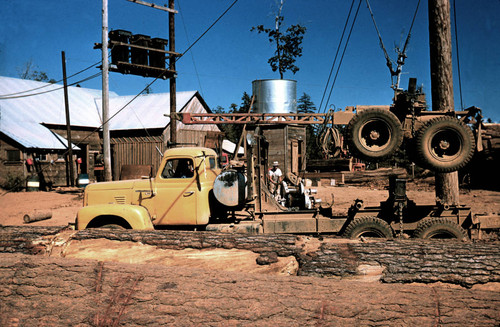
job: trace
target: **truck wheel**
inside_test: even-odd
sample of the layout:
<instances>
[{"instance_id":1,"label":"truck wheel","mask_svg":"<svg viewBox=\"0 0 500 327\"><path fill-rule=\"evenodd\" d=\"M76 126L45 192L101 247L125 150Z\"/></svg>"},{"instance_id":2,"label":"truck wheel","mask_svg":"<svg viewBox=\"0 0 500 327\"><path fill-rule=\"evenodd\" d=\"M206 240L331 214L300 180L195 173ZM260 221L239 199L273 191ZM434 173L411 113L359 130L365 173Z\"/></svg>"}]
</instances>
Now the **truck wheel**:
<instances>
[{"instance_id":1,"label":"truck wheel","mask_svg":"<svg viewBox=\"0 0 500 327\"><path fill-rule=\"evenodd\" d=\"M414 233L414 237L426 239L434 238L437 239L468 239L467 232L460 226L456 223L446 219L442 218L432 218L424 221L420 223Z\"/></svg>"},{"instance_id":2,"label":"truck wheel","mask_svg":"<svg viewBox=\"0 0 500 327\"><path fill-rule=\"evenodd\" d=\"M391 156L401 145L403 140L403 136L402 125L396 116L388 110L380 109L367 109L356 114L350 121L348 125L348 140L350 145L350 149L358 158L373 161L379 161Z\"/></svg>"},{"instance_id":3,"label":"truck wheel","mask_svg":"<svg viewBox=\"0 0 500 327\"><path fill-rule=\"evenodd\" d=\"M126 228L120 225L116 224L107 224L99 227L100 228L107 229L122 230L126 229Z\"/></svg>"},{"instance_id":4,"label":"truck wheel","mask_svg":"<svg viewBox=\"0 0 500 327\"><path fill-rule=\"evenodd\" d=\"M450 172L458 170L464 167L471 159L474 153L475 145L474 137L470 128L455 117L445 116L441 116L428 121L417 133L416 138L416 158L420 165L438 172Z\"/></svg>"},{"instance_id":5,"label":"truck wheel","mask_svg":"<svg viewBox=\"0 0 500 327\"><path fill-rule=\"evenodd\" d=\"M388 223L383 220L379 218L373 217L365 217L361 218L356 218L352 220L345 230L343 236L349 238L356 239L362 236L367 237L372 237L392 239L393 237L393 233L392 229Z\"/></svg>"}]
</instances>

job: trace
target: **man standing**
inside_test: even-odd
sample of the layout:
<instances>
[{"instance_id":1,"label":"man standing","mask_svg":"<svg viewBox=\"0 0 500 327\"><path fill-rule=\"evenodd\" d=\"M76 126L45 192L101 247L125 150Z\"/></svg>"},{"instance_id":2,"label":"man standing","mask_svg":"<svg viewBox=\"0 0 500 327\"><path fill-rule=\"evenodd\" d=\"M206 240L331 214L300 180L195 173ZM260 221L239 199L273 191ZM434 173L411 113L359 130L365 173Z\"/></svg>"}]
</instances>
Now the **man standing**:
<instances>
[{"instance_id":1,"label":"man standing","mask_svg":"<svg viewBox=\"0 0 500 327\"><path fill-rule=\"evenodd\" d=\"M278 161L274 161L273 163L273 167L269 169L268 174L269 185L269 189L272 195L276 198L280 193L282 179L282 171L280 170Z\"/></svg>"}]
</instances>

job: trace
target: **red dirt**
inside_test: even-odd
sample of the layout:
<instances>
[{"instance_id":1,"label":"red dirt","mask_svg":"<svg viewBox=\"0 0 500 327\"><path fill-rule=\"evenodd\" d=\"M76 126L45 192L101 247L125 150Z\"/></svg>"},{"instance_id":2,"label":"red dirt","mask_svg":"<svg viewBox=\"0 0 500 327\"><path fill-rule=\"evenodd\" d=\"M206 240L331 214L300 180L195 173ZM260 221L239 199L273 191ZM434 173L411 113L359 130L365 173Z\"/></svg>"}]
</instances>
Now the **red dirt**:
<instances>
[{"instance_id":1,"label":"red dirt","mask_svg":"<svg viewBox=\"0 0 500 327\"><path fill-rule=\"evenodd\" d=\"M77 211L81 208L83 201L83 195L82 190L71 190L71 192L28 192L8 193L0 190L0 225L24 225L23 216L35 212L52 212L52 218L46 220L30 223L34 226L59 226L74 222ZM321 198L325 202L331 203L333 198L335 212L345 212L355 199L363 199L365 206L374 206L387 199L388 195L385 184L382 183L374 187L364 186L348 186L336 187L328 186L312 187L318 189L317 198ZM474 214L500 214L500 192L484 190L461 190L460 197L460 203L471 207ZM435 193L427 183L409 183L407 193L409 198L419 204L435 204Z\"/></svg>"}]
</instances>

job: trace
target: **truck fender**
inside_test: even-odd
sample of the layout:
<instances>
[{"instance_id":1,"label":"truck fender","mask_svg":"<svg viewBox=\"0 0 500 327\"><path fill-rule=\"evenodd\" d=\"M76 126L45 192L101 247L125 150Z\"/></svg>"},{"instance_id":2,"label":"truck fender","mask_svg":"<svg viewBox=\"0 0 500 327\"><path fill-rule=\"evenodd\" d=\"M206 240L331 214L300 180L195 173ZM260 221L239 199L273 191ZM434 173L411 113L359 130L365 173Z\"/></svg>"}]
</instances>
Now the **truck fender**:
<instances>
[{"instance_id":1,"label":"truck fender","mask_svg":"<svg viewBox=\"0 0 500 327\"><path fill-rule=\"evenodd\" d=\"M153 230L154 228L152 224L150 216L145 207L134 205L101 204L103 205L92 205L84 207L78 211L76 221L76 229L79 230L84 229L95 219L99 219L99 217L118 217L123 219L130 225L132 229L145 230Z\"/></svg>"}]
</instances>

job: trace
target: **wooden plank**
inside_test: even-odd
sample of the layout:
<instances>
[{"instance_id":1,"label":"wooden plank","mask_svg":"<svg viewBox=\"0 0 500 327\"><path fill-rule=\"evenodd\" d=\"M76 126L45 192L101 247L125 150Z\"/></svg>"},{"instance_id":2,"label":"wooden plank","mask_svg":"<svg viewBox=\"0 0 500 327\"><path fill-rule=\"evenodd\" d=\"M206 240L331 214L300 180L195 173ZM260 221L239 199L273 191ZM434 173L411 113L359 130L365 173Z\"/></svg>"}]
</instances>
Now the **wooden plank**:
<instances>
[{"instance_id":1,"label":"wooden plank","mask_svg":"<svg viewBox=\"0 0 500 327\"><path fill-rule=\"evenodd\" d=\"M133 2L139 4L150 7L152 8L161 10L176 14L178 13L178 11L165 6L160 6L152 3L148 3L144 1L138 0L128 0L129 2Z\"/></svg>"}]
</instances>

